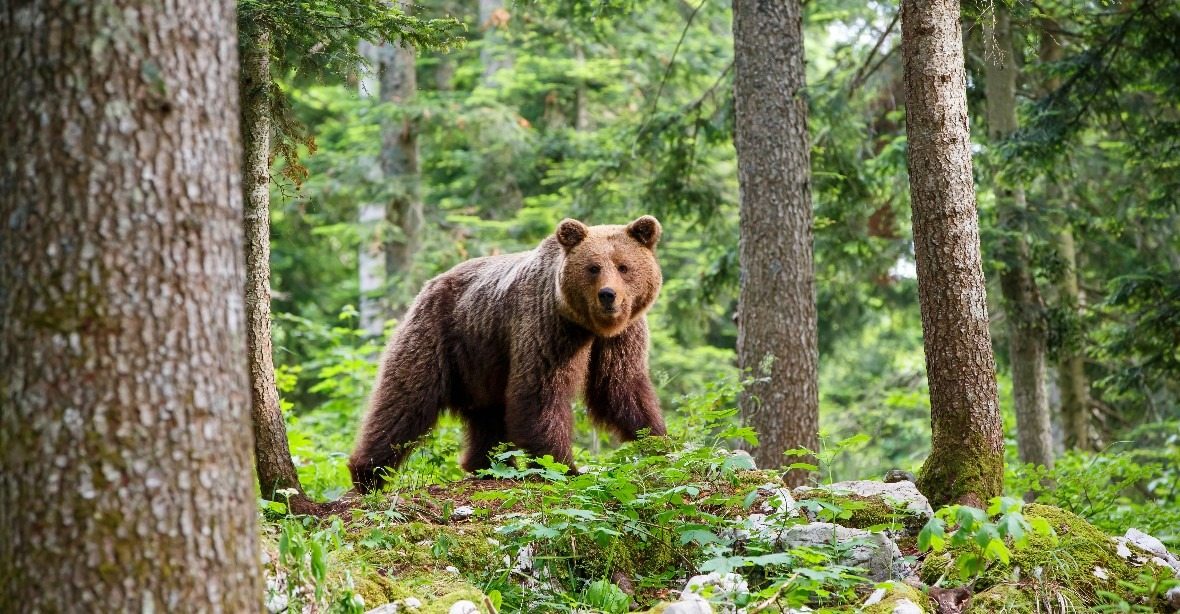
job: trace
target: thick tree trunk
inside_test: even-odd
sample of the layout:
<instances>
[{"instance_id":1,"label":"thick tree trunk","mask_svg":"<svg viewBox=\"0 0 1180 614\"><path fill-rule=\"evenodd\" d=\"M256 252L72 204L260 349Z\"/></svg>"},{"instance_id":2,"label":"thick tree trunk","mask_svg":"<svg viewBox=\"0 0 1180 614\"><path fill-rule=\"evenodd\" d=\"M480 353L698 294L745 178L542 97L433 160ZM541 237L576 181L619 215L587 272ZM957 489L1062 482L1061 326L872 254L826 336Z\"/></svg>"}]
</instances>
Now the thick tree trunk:
<instances>
[{"instance_id":1,"label":"thick tree trunk","mask_svg":"<svg viewBox=\"0 0 1180 614\"><path fill-rule=\"evenodd\" d=\"M1061 414L1064 421L1065 443L1067 449L1092 450L1091 433L1091 400L1089 392L1089 381L1085 373L1083 356L1077 348L1068 345L1059 352L1057 368L1058 378L1062 393ZM1085 297L1079 285L1077 250L1072 226L1067 219L1056 237L1057 253L1065 268L1057 288L1061 305L1079 315L1085 304ZM1046 31L1042 31L1039 55L1042 63L1052 63L1062 60L1064 50L1053 34L1048 31L1051 22L1045 21ZM1059 185L1052 183L1047 187L1050 199L1063 208L1067 208L1063 201L1063 191ZM1059 79L1053 78L1046 81L1042 94L1048 95L1059 86Z\"/></svg>"},{"instance_id":2,"label":"thick tree trunk","mask_svg":"<svg viewBox=\"0 0 1180 614\"><path fill-rule=\"evenodd\" d=\"M413 297L415 288L411 288L413 263L419 247L424 215L423 204L420 196L417 127L411 119L406 118L399 121L386 121L382 127L382 146L380 161L385 180L395 186L394 194L387 206L386 219L396 229L390 233L385 245L385 271L390 295L396 297L392 303L391 316L400 317ZM385 43L379 48L380 68L380 101L395 105L409 105L413 100L417 89L415 51L409 47Z\"/></svg>"},{"instance_id":3,"label":"thick tree trunk","mask_svg":"<svg viewBox=\"0 0 1180 614\"><path fill-rule=\"evenodd\" d=\"M204 1L149 3L121 0L85 3L42 0L0 10L0 57L9 90L0 100L0 120L6 131L0 158L0 458L0 611L195 611L256 612L262 608L255 496L250 467L251 438L243 308L242 222L235 12L233 2Z\"/></svg>"},{"instance_id":4,"label":"thick tree trunk","mask_svg":"<svg viewBox=\"0 0 1180 614\"><path fill-rule=\"evenodd\" d=\"M270 144L272 125L270 114L270 33L263 28L252 34L242 47L242 66L240 78L242 105L243 177L246 276L245 309L246 313L252 412L255 442L255 463L262 496L267 500L288 501L295 507L304 496L291 456L275 381L271 332L269 216ZM281 490L295 490L294 495L277 494Z\"/></svg>"},{"instance_id":5,"label":"thick tree trunk","mask_svg":"<svg viewBox=\"0 0 1180 614\"><path fill-rule=\"evenodd\" d=\"M770 359L769 372L746 390L740 403L743 419L758 432L760 442L753 454L760 467L781 467L787 459L782 454L792 448L818 449L817 329L816 296L813 255L807 103L802 92L805 82L801 12L799 1L765 2L734 0L736 144L740 187L740 245L741 279L737 344L739 366L759 374L761 366ZM786 478L793 486L806 480L805 472L790 472Z\"/></svg>"},{"instance_id":6,"label":"thick tree trunk","mask_svg":"<svg viewBox=\"0 0 1180 614\"><path fill-rule=\"evenodd\" d=\"M995 193L1002 233L1000 259L1004 265L999 280L1007 319L1009 348L1018 439L1018 451L1022 462L1053 467L1053 453L1050 413L1045 384L1047 346L1043 304L1031 270L1029 247L1026 241L1026 195L1018 179L1002 173L996 182ZM1016 78L1018 69L1014 54L1009 10L1001 3L994 5L994 18L985 22L984 33L986 53L985 85L987 105L988 135L994 148L1017 130L1016 97Z\"/></svg>"},{"instance_id":7,"label":"thick tree trunk","mask_svg":"<svg viewBox=\"0 0 1180 614\"><path fill-rule=\"evenodd\" d=\"M931 398L932 450L919 475L919 487L935 506L958 502L979 506L1001 493L1003 470L1003 431L998 409L994 358L992 353L973 183L963 55L958 2L951 0L904 0L902 19L909 177L911 190L913 229L926 362Z\"/></svg>"}]
</instances>

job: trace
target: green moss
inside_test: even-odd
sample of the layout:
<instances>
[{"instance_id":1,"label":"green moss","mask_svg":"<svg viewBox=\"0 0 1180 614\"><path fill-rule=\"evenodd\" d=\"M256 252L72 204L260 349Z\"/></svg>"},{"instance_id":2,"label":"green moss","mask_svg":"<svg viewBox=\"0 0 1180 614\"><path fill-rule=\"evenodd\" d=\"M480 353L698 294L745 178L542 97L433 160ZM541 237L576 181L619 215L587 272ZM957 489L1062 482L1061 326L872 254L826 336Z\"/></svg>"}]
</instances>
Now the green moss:
<instances>
[{"instance_id":1,"label":"green moss","mask_svg":"<svg viewBox=\"0 0 1180 614\"><path fill-rule=\"evenodd\" d=\"M1002 450L994 451L982 450L975 446L964 445L945 450L934 450L923 465L918 476L917 487L935 509L952 504L965 504L983 508L990 499L1001 495L1004 466Z\"/></svg>"},{"instance_id":2,"label":"green moss","mask_svg":"<svg viewBox=\"0 0 1180 614\"><path fill-rule=\"evenodd\" d=\"M863 497L845 493L834 492L820 488L802 491L797 496L798 501L815 500L831 504L851 514L849 518L840 518L832 521L845 527L866 529L872 527L899 525L905 528L907 532L917 533L927 521L927 517L902 507L894 508L880 497Z\"/></svg>"},{"instance_id":3,"label":"green moss","mask_svg":"<svg viewBox=\"0 0 1180 614\"><path fill-rule=\"evenodd\" d=\"M945 586L957 586L951 566L953 562L951 552L944 551L942 552L931 552L924 558L918 568L918 576L923 583L931 586L936 585L945 572L948 579L941 584Z\"/></svg>"},{"instance_id":4,"label":"green moss","mask_svg":"<svg viewBox=\"0 0 1180 614\"><path fill-rule=\"evenodd\" d=\"M609 578L616 572L621 572L632 578L639 578L659 574L670 569L682 567L688 562L687 553L696 551L695 546L678 546L678 536L673 531L658 531L645 542L637 540L611 539L604 547L585 537L579 537L574 541L577 555L574 561L578 576L586 578ZM563 553L570 556L575 553Z\"/></svg>"},{"instance_id":5,"label":"green moss","mask_svg":"<svg viewBox=\"0 0 1180 614\"><path fill-rule=\"evenodd\" d=\"M394 578L389 578L375 574L371 575L358 584L358 593L365 599L365 608L372 608L386 603L401 602L409 598L416 598L422 603L422 607L415 611L419 614L446 613L455 602L462 600L469 600L482 606L484 595L479 589L464 580L459 575L443 572L415 574Z\"/></svg>"},{"instance_id":6,"label":"green moss","mask_svg":"<svg viewBox=\"0 0 1180 614\"><path fill-rule=\"evenodd\" d=\"M1074 514L1051 506L1032 504L1024 508L1025 517L1045 519L1056 532L1056 538L1031 533L1027 547L1012 550L1010 564L994 563L980 577L974 586L978 592L1002 585L1017 586L1030 601L1050 599L1053 603L1062 598L1071 603L1089 607L1098 604L1098 591L1109 591L1120 595L1129 592L1119 582L1135 582L1142 573L1167 573L1150 563L1138 568L1117 555L1115 542L1100 530ZM961 584L959 577L950 567L953 562L950 552L927 556L918 573L924 582L932 584L946 571L945 585ZM1135 601L1134 596L1127 594L1128 601Z\"/></svg>"},{"instance_id":7,"label":"green moss","mask_svg":"<svg viewBox=\"0 0 1180 614\"><path fill-rule=\"evenodd\" d=\"M484 594L476 588L472 587L467 589L452 592L435 599L428 601L424 601L422 608L417 611L417 614L448 614L451 607L459 601L466 600L474 603L482 614L488 614L484 600Z\"/></svg>"},{"instance_id":8,"label":"green moss","mask_svg":"<svg viewBox=\"0 0 1180 614\"><path fill-rule=\"evenodd\" d=\"M903 600L907 600L918 606L925 612L933 612L935 609L929 597L913 587L903 583L891 582L886 588L887 594L880 602L866 607L861 610L864 614L892 614L896 606Z\"/></svg>"},{"instance_id":9,"label":"green moss","mask_svg":"<svg viewBox=\"0 0 1180 614\"><path fill-rule=\"evenodd\" d=\"M467 523L451 525L436 525L418 522L371 527L367 526L353 527L350 537L366 561L379 568L395 572L436 569L453 566L465 573L483 572L491 562L500 558L494 525L482 523Z\"/></svg>"},{"instance_id":10,"label":"green moss","mask_svg":"<svg viewBox=\"0 0 1180 614\"><path fill-rule=\"evenodd\" d=\"M742 493L748 492L753 489L762 486L769 485L782 486L781 477L778 471L772 470L744 470L733 473L735 479L734 486L735 490Z\"/></svg>"},{"instance_id":11,"label":"green moss","mask_svg":"<svg viewBox=\"0 0 1180 614\"><path fill-rule=\"evenodd\" d=\"M354 579L355 585L355 592L362 597L367 607L372 607L386 603L394 599L393 594L395 590L394 584L387 577L374 573L363 575Z\"/></svg>"},{"instance_id":12,"label":"green moss","mask_svg":"<svg viewBox=\"0 0 1180 614\"><path fill-rule=\"evenodd\" d=\"M638 439L622 447L615 455L616 459L637 453L643 456L664 456L682 450L684 446L683 442L672 437L656 436L651 436Z\"/></svg>"},{"instance_id":13,"label":"green moss","mask_svg":"<svg viewBox=\"0 0 1180 614\"><path fill-rule=\"evenodd\" d=\"M1037 611L1035 601L1026 591L1025 587L1016 584L1006 583L996 585L982 592L975 594L971 599L965 614L1031 614Z\"/></svg>"}]
</instances>

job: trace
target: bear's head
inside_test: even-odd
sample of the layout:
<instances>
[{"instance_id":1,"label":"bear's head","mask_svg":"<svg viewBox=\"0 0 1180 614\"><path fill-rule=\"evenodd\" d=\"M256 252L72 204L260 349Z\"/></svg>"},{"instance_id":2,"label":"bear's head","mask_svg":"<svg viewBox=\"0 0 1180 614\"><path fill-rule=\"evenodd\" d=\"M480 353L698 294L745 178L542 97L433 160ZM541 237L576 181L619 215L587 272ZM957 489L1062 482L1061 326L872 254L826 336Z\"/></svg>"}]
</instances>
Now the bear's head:
<instances>
[{"instance_id":1,"label":"bear's head","mask_svg":"<svg viewBox=\"0 0 1180 614\"><path fill-rule=\"evenodd\" d=\"M577 220L565 219L557 227L555 237L565 253L558 276L559 308L563 316L599 336L606 337L617 335L631 323L642 316L655 300L662 284L662 276L654 251L663 230L655 217L645 215L626 225L587 226Z\"/></svg>"}]
</instances>

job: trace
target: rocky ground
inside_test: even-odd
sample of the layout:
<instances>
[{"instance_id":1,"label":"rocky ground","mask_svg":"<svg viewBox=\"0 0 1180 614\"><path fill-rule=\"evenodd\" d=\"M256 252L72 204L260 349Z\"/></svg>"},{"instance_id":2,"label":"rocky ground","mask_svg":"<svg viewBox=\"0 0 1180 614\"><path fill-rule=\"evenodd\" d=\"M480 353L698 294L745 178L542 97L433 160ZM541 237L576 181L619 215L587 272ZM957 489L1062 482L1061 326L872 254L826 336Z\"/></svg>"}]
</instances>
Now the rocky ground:
<instances>
[{"instance_id":1,"label":"rocky ground","mask_svg":"<svg viewBox=\"0 0 1180 614\"><path fill-rule=\"evenodd\" d=\"M1068 511L1040 505L1023 506L1019 515L1027 525L1050 528L1022 536L1023 548L1008 537L1007 556L987 561L977 573L960 574L963 559L981 551L949 539L942 551L921 551L918 536L935 513L905 474L889 476L892 481L857 481L786 490L773 472L740 469L726 473L682 476L692 487L640 484L644 492L681 489L672 498L618 517L668 524L650 540L630 539L623 529L607 539L583 539L598 528L587 511L580 529L576 512L552 508L570 493L540 480L470 480L447 486L369 497L349 513L328 521L301 520L303 535L328 540L321 578L291 562L292 526L268 523L268 570L272 611L282 611L302 594L316 611L312 592L326 585L342 586L341 571L352 589L353 608L386 614L397 612L467 614L514 610L499 593L517 586L522 593L590 585L579 595L609 611L634 610L666 614L828 611L907 614L923 612L959 613L1088 611L1111 602L1142 611L1180 611L1180 588L1167 589L1167 581L1180 577L1180 561L1155 538L1133 529L1112 538ZM844 589L839 600L819 592L815 605L785 606L766 570L749 564L776 553L796 553L824 551L818 570L857 568L853 574L833 575ZM571 599L546 605L531 604L528 611L597 611ZM700 570L712 551L734 556L737 568ZM701 518L713 519L700 534L713 536L698 543L684 538ZM573 515L565 524L537 522L538 508L548 507L545 519L564 512ZM582 490L614 485L606 468L603 478L583 478Z\"/></svg>"}]
</instances>

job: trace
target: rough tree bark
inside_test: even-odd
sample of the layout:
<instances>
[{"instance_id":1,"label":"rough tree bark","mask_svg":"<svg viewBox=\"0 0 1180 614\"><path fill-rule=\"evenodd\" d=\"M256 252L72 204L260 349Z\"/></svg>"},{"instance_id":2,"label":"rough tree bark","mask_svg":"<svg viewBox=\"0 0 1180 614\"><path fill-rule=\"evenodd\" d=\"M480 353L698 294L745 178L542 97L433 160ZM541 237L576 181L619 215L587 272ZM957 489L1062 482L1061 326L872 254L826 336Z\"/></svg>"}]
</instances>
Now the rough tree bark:
<instances>
[{"instance_id":1,"label":"rough tree bark","mask_svg":"<svg viewBox=\"0 0 1180 614\"><path fill-rule=\"evenodd\" d=\"M926 363L931 402L932 450L919 475L919 487L935 506L956 502L980 506L1001 493L1003 470L1003 436L997 401L994 358L992 353L973 184L959 5L955 0L904 0L902 10L902 48L904 60L909 179L911 190L913 230Z\"/></svg>"},{"instance_id":2,"label":"rough tree bark","mask_svg":"<svg viewBox=\"0 0 1180 614\"><path fill-rule=\"evenodd\" d=\"M243 181L246 278L245 303L256 470L263 498L275 501L287 501L296 512L307 511L308 503L292 461L275 379L271 330L269 191L270 142L272 129L270 94L271 83L270 68L271 37L265 26L259 25L254 32L242 32L240 88L242 105ZM279 490L295 490L291 496L278 494Z\"/></svg>"},{"instance_id":3,"label":"rough tree bark","mask_svg":"<svg viewBox=\"0 0 1180 614\"><path fill-rule=\"evenodd\" d=\"M1062 393L1061 406L1065 435L1065 444L1067 449L1091 450L1091 400L1089 390L1089 382L1084 369L1084 357L1076 347L1067 346L1060 349L1057 367L1058 379ZM1076 244L1072 226L1067 219L1056 237L1056 248L1064 269L1057 288L1060 304L1079 316L1085 304L1085 297L1080 287ZM1059 61L1063 58L1063 49L1053 33L1056 29L1051 21L1045 20L1042 28L1039 55L1042 62L1047 64ZM1050 200L1066 208L1062 187L1051 178L1047 190ZM1059 79L1052 77L1044 83L1043 94L1047 95L1059 87Z\"/></svg>"},{"instance_id":4,"label":"rough tree bark","mask_svg":"<svg viewBox=\"0 0 1180 614\"><path fill-rule=\"evenodd\" d=\"M737 346L739 367L757 372L767 359L772 360L767 377L749 386L740 402L743 419L758 432L760 444L752 453L760 467L776 467L784 465L783 451L792 448L818 449L817 325L815 280L814 276L807 106L803 91L805 82L801 12L799 1L765 2L754 0L733 1L735 61L735 133L740 189L740 246L741 275ZM806 480L805 472L792 471L784 478L794 486Z\"/></svg>"},{"instance_id":5,"label":"rough tree bark","mask_svg":"<svg viewBox=\"0 0 1180 614\"><path fill-rule=\"evenodd\" d=\"M0 120L6 131L0 158L0 460L0 611L259 611L262 607L255 497L250 466L251 439L242 298L244 291L235 4L216 0L150 3L119 0L86 3L39 0L0 10L0 57L9 90L0 100Z\"/></svg>"},{"instance_id":6,"label":"rough tree bark","mask_svg":"<svg viewBox=\"0 0 1180 614\"><path fill-rule=\"evenodd\" d=\"M1053 467L1053 451L1050 412L1045 383L1047 343L1043 303L1031 271L1030 252L1026 239L1026 193L1018 179L1001 173L994 189L1002 235L999 256L1003 266L1000 276L1000 285L1007 322L1009 352L1012 374L1014 403L1017 425L1019 456L1022 462ZM1016 95L1016 80L1018 69L1014 53L1010 15L1003 3L994 3L992 20L985 20L984 31L986 53L985 84L989 141L996 147L1017 130Z\"/></svg>"},{"instance_id":7,"label":"rough tree bark","mask_svg":"<svg viewBox=\"0 0 1180 614\"><path fill-rule=\"evenodd\" d=\"M387 120L382 124L382 147L379 161L386 182L395 184L394 193L386 208L386 221L397 229L390 233L385 244L385 271L389 294L393 297L390 312L392 317L401 317L417 289L407 287L412 280L411 274L415 256L419 248L424 216L423 203L420 196L417 127L414 121L408 117L397 121ZM379 61L380 101L392 105L407 105L413 101L417 87L415 50L407 46L385 43L378 50Z\"/></svg>"}]
</instances>

